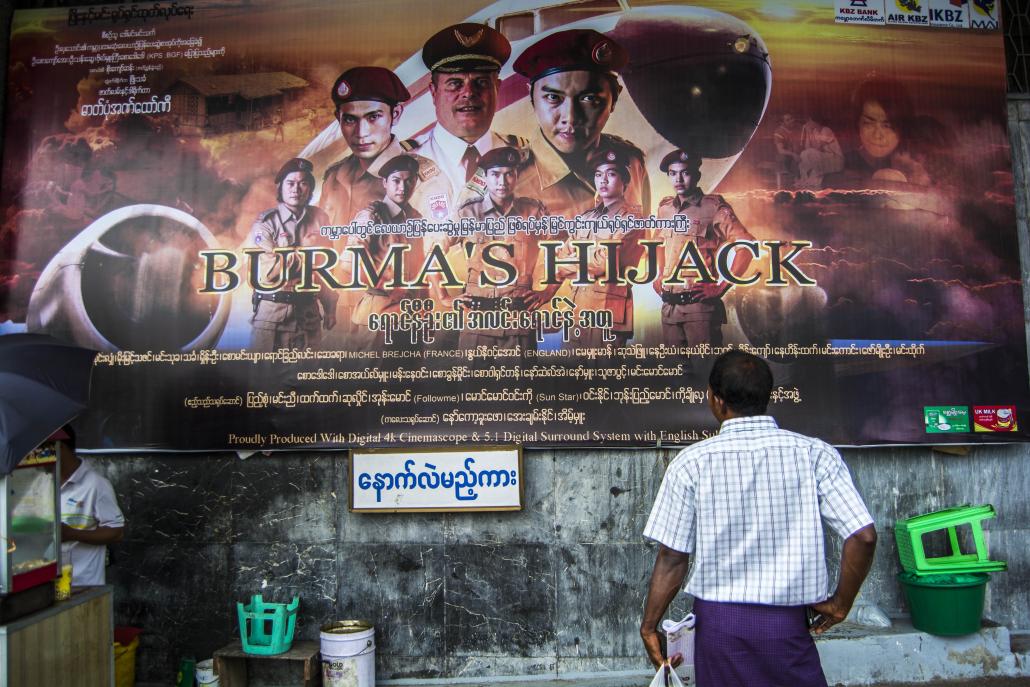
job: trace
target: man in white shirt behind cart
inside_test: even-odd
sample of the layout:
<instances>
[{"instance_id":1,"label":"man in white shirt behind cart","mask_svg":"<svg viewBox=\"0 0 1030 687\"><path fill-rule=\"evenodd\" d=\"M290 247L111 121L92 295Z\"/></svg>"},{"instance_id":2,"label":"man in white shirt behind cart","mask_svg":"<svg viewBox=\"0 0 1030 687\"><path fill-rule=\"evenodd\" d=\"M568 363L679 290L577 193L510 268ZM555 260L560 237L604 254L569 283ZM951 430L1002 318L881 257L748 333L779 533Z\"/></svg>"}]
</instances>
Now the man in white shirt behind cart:
<instances>
[{"instance_id":1,"label":"man in white shirt behind cart","mask_svg":"<svg viewBox=\"0 0 1030 687\"><path fill-rule=\"evenodd\" d=\"M90 463L79 458L75 452L75 434L70 426L66 426L55 435L61 445L60 462L61 488L60 492L62 556L62 564L73 564L73 586L93 586L105 584L105 573L107 545L121 541L124 534L124 517L118 505L111 482L94 470Z\"/></svg>"}]
</instances>

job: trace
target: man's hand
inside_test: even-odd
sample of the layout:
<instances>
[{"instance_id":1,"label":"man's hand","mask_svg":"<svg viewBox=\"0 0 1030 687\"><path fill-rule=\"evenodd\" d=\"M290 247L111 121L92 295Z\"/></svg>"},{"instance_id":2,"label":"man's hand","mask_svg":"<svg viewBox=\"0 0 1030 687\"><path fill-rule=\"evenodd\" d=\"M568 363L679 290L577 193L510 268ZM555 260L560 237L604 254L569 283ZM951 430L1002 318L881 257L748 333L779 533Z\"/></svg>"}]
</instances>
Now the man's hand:
<instances>
[{"instance_id":1,"label":"man's hand","mask_svg":"<svg viewBox=\"0 0 1030 687\"><path fill-rule=\"evenodd\" d=\"M851 609L852 603L847 603L835 595L822 602L809 606L817 614L813 619L809 630L815 634L821 634L846 618Z\"/></svg>"},{"instance_id":2,"label":"man's hand","mask_svg":"<svg viewBox=\"0 0 1030 687\"><path fill-rule=\"evenodd\" d=\"M549 303L556 292L560 289L561 284L555 284L551 285L547 285L544 289L539 291L531 290L524 295L524 300L527 310L531 311L536 310Z\"/></svg>"},{"instance_id":3,"label":"man's hand","mask_svg":"<svg viewBox=\"0 0 1030 687\"><path fill-rule=\"evenodd\" d=\"M334 311L327 311L323 318L323 326L325 330L331 330L335 327L337 323L337 319L336 315Z\"/></svg>"},{"instance_id":4,"label":"man's hand","mask_svg":"<svg viewBox=\"0 0 1030 687\"><path fill-rule=\"evenodd\" d=\"M715 283L707 283L695 285L688 292L696 302L700 302L720 299L728 290L731 285L727 282L719 282Z\"/></svg>"},{"instance_id":5,"label":"man's hand","mask_svg":"<svg viewBox=\"0 0 1030 687\"><path fill-rule=\"evenodd\" d=\"M841 571L836 591L826 600L810 607L820 615L815 618L810 629L814 634L821 634L833 626L843 621L849 613L860 588L868 573L873 561L877 539L875 527L871 524L857 530L846 539L842 548Z\"/></svg>"}]
</instances>

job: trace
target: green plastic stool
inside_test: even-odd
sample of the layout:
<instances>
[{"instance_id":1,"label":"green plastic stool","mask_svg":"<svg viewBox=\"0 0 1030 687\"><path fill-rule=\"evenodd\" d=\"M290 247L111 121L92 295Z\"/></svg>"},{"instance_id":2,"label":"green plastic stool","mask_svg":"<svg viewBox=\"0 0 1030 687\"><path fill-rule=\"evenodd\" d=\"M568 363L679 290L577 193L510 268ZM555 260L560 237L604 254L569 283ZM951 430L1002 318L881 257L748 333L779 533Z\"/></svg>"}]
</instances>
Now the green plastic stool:
<instances>
[{"instance_id":1,"label":"green plastic stool","mask_svg":"<svg viewBox=\"0 0 1030 687\"><path fill-rule=\"evenodd\" d=\"M982 521L996 517L996 513L992 505L960 506L918 516L897 522L895 526L895 535L902 567L905 571L919 575L950 573L981 573L1007 570L1007 562L990 560L983 534ZM923 535L947 528L951 549L951 555L927 558L923 546ZM959 545L956 527L969 524L971 528L977 553L963 554Z\"/></svg>"},{"instance_id":2,"label":"green plastic stool","mask_svg":"<svg viewBox=\"0 0 1030 687\"><path fill-rule=\"evenodd\" d=\"M242 647L245 653L267 656L286 652L291 648L294 636L299 597L295 597L289 604L271 603L264 602L261 595L253 595L249 606L237 601L237 609Z\"/></svg>"}]
</instances>

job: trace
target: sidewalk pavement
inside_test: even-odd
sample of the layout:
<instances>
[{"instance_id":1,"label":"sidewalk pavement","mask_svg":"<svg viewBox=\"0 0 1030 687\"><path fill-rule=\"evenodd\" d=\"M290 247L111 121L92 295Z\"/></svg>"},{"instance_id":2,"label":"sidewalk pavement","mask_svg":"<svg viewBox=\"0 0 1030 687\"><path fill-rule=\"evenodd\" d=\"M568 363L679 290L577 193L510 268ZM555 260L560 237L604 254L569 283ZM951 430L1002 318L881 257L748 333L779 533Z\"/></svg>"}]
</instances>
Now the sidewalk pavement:
<instances>
[{"instance_id":1,"label":"sidewalk pavement","mask_svg":"<svg viewBox=\"0 0 1030 687\"><path fill-rule=\"evenodd\" d=\"M895 618L890 629L870 628L844 623L816 640L828 682L831 687L1022 687L1030 687L1030 632L1011 632L1008 628L986 621L978 633L961 637L937 637L915 630L906 618ZM654 675L653 671L634 670L622 672L567 675L560 672L560 658L557 671L549 675L442 679L438 680L408 679L377 682L383 687L441 687L446 684L464 687L647 687ZM251 687L277 687L298 683L288 675L263 675L264 669L255 662L253 662ZM137 687L149 687L141 682Z\"/></svg>"}]
</instances>

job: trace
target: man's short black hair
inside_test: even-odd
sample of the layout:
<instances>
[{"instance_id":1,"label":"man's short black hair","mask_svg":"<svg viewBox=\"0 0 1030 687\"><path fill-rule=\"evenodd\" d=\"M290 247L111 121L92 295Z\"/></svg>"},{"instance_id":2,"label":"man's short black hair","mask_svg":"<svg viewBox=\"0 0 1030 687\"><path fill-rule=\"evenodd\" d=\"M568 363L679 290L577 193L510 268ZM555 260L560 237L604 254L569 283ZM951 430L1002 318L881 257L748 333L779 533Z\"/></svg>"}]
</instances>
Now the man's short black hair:
<instances>
[{"instance_id":1,"label":"man's short black hair","mask_svg":"<svg viewBox=\"0 0 1030 687\"><path fill-rule=\"evenodd\" d=\"M70 424L65 424L61 429L67 436L67 438L59 440L68 444L73 451L75 450L76 446L76 436L75 431Z\"/></svg>"},{"instance_id":2,"label":"man's short black hair","mask_svg":"<svg viewBox=\"0 0 1030 687\"><path fill-rule=\"evenodd\" d=\"M717 358L710 373L709 384L712 392L726 403L729 408L738 415L749 416L765 414L773 386L773 376L768 364L761 358L749 353L734 350L724 353Z\"/></svg>"}]
</instances>

